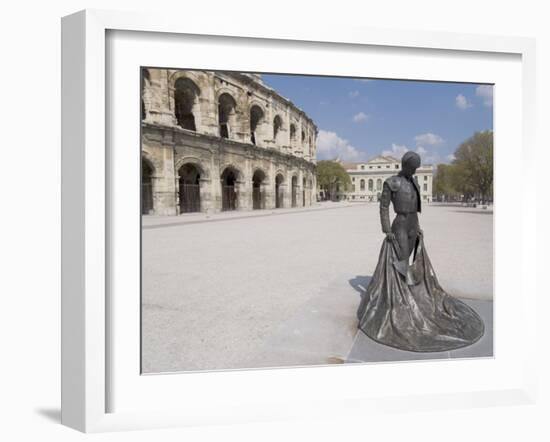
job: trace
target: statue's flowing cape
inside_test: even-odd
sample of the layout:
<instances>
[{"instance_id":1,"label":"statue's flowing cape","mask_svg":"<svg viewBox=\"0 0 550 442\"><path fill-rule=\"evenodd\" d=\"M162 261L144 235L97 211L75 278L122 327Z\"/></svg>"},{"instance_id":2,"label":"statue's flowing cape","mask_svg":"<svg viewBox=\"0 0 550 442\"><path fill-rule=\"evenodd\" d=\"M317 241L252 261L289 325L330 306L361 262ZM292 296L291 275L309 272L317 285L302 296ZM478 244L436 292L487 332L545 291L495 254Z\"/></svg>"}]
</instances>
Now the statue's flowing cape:
<instances>
[{"instance_id":1,"label":"statue's flowing cape","mask_svg":"<svg viewBox=\"0 0 550 442\"><path fill-rule=\"evenodd\" d=\"M396 242L386 238L383 243L375 272L364 294L357 312L359 327L367 336L380 343L405 350L420 352L447 351L467 346L477 341L484 334L484 323L477 313L464 303L446 293L440 286L430 261L421 234L419 238L417 252L410 270L409 281L415 282L411 286L393 264L399 261Z\"/></svg>"}]
</instances>

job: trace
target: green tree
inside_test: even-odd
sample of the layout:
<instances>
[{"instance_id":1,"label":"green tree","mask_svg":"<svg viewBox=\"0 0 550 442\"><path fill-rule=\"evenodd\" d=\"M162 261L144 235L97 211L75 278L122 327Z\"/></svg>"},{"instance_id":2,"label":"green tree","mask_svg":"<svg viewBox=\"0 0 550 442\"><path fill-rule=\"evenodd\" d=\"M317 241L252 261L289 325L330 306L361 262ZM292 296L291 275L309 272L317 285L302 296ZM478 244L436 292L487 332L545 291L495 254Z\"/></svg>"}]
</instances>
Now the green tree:
<instances>
[{"instance_id":1,"label":"green tree","mask_svg":"<svg viewBox=\"0 0 550 442\"><path fill-rule=\"evenodd\" d=\"M493 131L484 131L482 132L477 132L458 147L454 154L455 158L452 163L451 183L454 188L468 198L472 197L476 197L485 201L492 199L493 185Z\"/></svg>"},{"instance_id":2,"label":"green tree","mask_svg":"<svg viewBox=\"0 0 550 442\"><path fill-rule=\"evenodd\" d=\"M458 193L454 186L455 180L453 166L450 164L438 164L434 177L433 186L433 192L436 200L449 199L454 199Z\"/></svg>"},{"instance_id":3,"label":"green tree","mask_svg":"<svg viewBox=\"0 0 550 442\"><path fill-rule=\"evenodd\" d=\"M341 164L335 161L323 160L317 163L316 172L318 185L331 200L335 200L337 196L338 191L348 190L351 186L351 180L348 174Z\"/></svg>"}]
</instances>

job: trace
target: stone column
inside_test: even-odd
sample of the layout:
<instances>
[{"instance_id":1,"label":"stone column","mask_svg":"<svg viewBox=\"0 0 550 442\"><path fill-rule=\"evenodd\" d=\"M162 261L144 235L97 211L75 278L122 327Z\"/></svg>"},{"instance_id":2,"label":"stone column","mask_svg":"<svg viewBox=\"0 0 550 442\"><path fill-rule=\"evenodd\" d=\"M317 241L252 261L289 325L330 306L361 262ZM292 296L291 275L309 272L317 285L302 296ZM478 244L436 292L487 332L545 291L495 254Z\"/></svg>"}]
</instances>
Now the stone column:
<instances>
[{"instance_id":1,"label":"stone column","mask_svg":"<svg viewBox=\"0 0 550 442\"><path fill-rule=\"evenodd\" d=\"M288 192L287 187L288 187L286 182L283 182L279 187L280 203L280 208L287 208L291 206L291 200L288 199L288 195L287 194Z\"/></svg>"},{"instance_id":2,"label":"stone column","mask_svg":"<svg viewBox=\"0 0 550 442\"><path fill-rule=\"evenodd\" d=\"M212 195L212 183L216 181L205 178L200 178L199 181L200 198L201 212L206 213L212 213L214 210Z\"/></svg>"},{"instance_id":3,"label":"stone column","mask_svg":"<svg viewBox=\"0 0 550 442\"><path fill-rule=\"evenodd\" d=\"M268 209L274 207L275 205L274 197L272 187L268 181L264 180L265 181L261 183L260 189L262 197L263 203L261 209Z\"/></svg>"},{"instance_id":4,"label":"stone column","mask_svg":"<svg viewBox=\"0 0 550 442\"><path fill-rule=\"evenodd\" d=\"M245 180L237 180L235 183L235 187L237 194L237 210L242 211L251 210L252 206L251 201L251 193L248 188L252 185Z\"/></svg>"}]
</instances>

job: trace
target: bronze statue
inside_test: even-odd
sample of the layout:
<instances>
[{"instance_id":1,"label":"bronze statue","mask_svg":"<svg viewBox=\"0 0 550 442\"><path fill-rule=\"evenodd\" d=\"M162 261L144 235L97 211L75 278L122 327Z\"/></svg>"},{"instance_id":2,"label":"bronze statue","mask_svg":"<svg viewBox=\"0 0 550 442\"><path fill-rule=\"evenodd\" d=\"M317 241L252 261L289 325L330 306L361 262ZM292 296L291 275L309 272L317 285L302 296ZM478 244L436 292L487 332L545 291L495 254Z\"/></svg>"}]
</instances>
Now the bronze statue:
<instances>
[{"instance_id":1,"label":"bronze statue","mask_svg":"<svg viewBox=\"0 0 550 442\"><path fill-rule=\"evenodd\" d=\"M387 235L382 245L377 267L358 308L359 328L368 336L378 342L400 349L419 352L446 351L463 347L476 342L484 333L483 322L477 313L464 303L446 293L439 284L424 244L423 233L419 226L418 215L421 211L420 191L414 175L421 162L419 155L414 152L407 152L402 159L402 168L398 175L390 177L385 181L380 199L380 216L382 231ZM389 210L391 202L397 216L390 225ZM414 259L409 263L412 253Z\"/></svg>"}]
</instances>

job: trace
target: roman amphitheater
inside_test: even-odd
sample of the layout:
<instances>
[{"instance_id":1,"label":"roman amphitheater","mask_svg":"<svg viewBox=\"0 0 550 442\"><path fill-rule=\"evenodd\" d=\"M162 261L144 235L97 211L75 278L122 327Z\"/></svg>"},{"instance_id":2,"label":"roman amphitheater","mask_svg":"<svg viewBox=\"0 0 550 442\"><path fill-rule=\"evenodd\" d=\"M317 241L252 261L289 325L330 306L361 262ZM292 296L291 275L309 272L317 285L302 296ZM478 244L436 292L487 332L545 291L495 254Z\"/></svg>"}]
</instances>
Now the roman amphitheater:
<instances>
[{"instance_id":1,"label":"roman amphitheater","mask_svg":"<svg viewBox=\"0 0 550 442\"><path fill-rule=\"evenodd\" d=\"M259 75L223 72L158 69L142 69L141 141L142 161L142 214L175 215L191 212L214 212L236 210L268 209L309 206L314 202L316 185L315 166L317 127L305 113L264 83Z\"/></svg>"}]
</instances>

